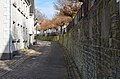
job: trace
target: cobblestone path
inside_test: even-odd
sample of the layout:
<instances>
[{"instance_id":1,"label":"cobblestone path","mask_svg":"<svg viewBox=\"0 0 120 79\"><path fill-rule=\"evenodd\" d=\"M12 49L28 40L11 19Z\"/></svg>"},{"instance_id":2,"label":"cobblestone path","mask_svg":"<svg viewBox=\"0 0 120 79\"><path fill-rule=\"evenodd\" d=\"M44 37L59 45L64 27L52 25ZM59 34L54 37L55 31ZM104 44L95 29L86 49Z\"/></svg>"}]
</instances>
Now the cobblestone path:
<instances>
[{"instance_id":1,"label":"cobblestone path","mask_svg":"<svg viewBox=\"0 0 120 79\"><path fill-rule=\"evenodd\" d=\"M39 44L32 47L31 47L33 50L31 54L32 54L31 56L15 68L1 77L0 79L68 79L67 72L65 65L64 58L63 60L62 50L59 46L58 44L52 42L44 41L39 41Z\"/></svg>"}]
</instances>

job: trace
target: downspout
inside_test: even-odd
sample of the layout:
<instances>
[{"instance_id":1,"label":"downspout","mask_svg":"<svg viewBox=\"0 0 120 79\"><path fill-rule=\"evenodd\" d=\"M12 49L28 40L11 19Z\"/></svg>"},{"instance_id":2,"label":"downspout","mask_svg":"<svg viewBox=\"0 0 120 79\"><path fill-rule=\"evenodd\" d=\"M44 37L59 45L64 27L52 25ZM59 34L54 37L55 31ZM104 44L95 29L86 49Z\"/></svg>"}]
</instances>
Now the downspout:
<instances>
[{"instance_id":1,"label":"downspout","mask_svg":"<svg viewBox=\"0 0 120 79\"><path fill-rule=\"evenodd\" d=\"M10 2L10 9L9 7L10 11L10 24L9 35L10 35L9 38L9 47L10 59L12 59L12 55L11 46L11 38L12 40L11 36L11 32L12 22L11 23L12 19L11 21L12 17L11 18L12 14L12 10L11 12L12 8L12 1L10 0L9 4Z\"/></svg>"}]
</instances>

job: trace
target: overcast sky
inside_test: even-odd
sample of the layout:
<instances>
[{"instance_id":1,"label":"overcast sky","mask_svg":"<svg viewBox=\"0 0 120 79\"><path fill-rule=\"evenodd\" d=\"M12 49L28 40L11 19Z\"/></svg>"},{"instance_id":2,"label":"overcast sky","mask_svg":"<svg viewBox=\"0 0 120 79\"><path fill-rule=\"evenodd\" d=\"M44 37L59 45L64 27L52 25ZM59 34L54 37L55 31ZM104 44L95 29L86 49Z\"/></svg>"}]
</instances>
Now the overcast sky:
<instances>
[{"instance_id":1,"label":"overcast sky","mask_svg":"<svg viewBox=\"0 0 120 79\"><path fill-rule=\"evenodd\" d=\"M35 0L35 5L36 9L38 9L47 16L48 19L50 19L54 16L55 12L53 5L53 3L56 1L54 0Z\"/></svg>"}]
</instances>

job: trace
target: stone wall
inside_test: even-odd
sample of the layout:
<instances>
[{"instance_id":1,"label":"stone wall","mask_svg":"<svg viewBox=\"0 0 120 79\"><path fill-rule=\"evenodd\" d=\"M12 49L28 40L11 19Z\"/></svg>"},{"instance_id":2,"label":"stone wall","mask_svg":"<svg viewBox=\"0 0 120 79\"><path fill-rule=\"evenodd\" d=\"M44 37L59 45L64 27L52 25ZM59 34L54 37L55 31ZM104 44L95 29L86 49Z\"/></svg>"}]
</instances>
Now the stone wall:
<instances>
[{"instance_id":1,"label":"stone wall","mask_svg":"<svg viewBox=\"0 0 120 79\"><path fill-rule=\"evenodd\" d=\"M120 79L120 17L118 9L118 2L117 4L116 0L96 0L95 4L94 5L87 15L82 18L70 31L63 35L58 37L60 43L67 51L68 56L73 60L78 68L78 69L80 72L82 79Z\"/></svg>"}]
</instances>

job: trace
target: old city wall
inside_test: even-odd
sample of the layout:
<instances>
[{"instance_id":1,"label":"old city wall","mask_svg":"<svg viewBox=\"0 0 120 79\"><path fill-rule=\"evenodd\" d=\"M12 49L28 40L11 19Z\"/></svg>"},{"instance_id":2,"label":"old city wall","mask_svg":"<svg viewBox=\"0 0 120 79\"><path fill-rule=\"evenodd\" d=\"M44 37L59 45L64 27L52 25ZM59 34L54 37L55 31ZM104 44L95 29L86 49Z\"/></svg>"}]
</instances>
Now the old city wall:
<instances>
[{"instance_id":1,"label":"old city wall","mask_svg":"<svg viewBox=\"0 0 120 79\"><path fill-rule=\"evenodd\" d=\"M120 79L120 39L120 17L118 9L118 3L115 1L117 0L95 0L99 2L98 3L94 5L92 9L88 12L88 14L81 19L70 31L63 35L56 38L58 39L60 44L68 51L66 52L69 58L75 63L77 67L80 72L82 78L85 79Z\"/></svg>"}]
</instances>

